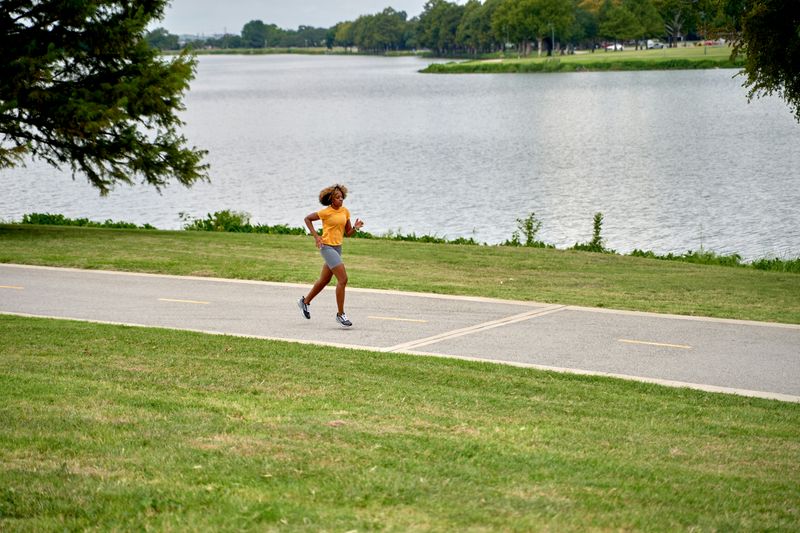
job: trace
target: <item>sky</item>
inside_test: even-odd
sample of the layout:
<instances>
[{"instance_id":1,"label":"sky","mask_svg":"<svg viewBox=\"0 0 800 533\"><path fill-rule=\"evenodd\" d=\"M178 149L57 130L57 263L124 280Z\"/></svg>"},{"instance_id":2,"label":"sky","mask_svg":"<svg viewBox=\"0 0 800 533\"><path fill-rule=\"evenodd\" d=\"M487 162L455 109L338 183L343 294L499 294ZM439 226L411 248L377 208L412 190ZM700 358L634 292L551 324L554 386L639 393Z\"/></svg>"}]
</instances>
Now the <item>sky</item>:
<instances>
[{"instance_id":1,"label":"sky","mask_svg":"<svg viewBox=\"0 0 800 533\"><path fill-rule=\"evenodd\" d=\"M265 24L273 23L284 29L295 29L300 25L305 25L326 28L345 20L354 20L360 15L377 13L388 7L407 12L409 18L419 15L422 11L426 0L213 0L172 0L170 6L166 8L164 20L154 25L163 27L173 34L188 34L207 35L220 34L225 32L239 34L246 23L252 20L262 20Z\"/></svg>"}]
</instances>

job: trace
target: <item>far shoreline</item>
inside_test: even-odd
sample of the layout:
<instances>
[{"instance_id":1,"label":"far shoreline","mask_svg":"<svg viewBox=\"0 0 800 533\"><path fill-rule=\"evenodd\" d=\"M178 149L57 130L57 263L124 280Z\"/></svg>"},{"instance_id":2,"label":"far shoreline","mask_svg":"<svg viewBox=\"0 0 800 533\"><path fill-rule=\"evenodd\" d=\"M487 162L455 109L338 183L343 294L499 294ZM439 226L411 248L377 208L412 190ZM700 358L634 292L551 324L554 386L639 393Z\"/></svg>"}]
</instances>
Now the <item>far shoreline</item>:
<instances>
[{"instance_id":1,"label":"far shoreline","mask_svg":"<svg viewBox=\"0 0 800 533\"><path fill-rule=\"evenodd\" d=\"M665 70L727 69L741 69L744 64L744 57L731 60L731 49L726 46L707 47L703 46L687 47L656 50L606 51L568 55L518 58L500 57L485 59L432 64L419 72L439 74L468 74L586 72Z\"/></svg>"},{"instance_id":2,"label":"far shoreline","mask_svg":"<svg viewBox=\"0 0 800 533\"><path fill-rule=\"evenodd\" d=\"M405 57L418 57L448 62L432 63L418 72L422 73L445 74L491 74L629 71L729 69L741 69L744 64L744 56L731 60L731 49L728 45L705 46L688 43L681 47L652 50L632 50L616 51L598 50L594 52L581 51L577 53L552 56L534 56L522 57L499 53L477 58L436 56L429 50L410 50L390 51L380 54L355 50L293 47L286 48L228 49L195 49L191 52L197 56L216 55L281 55ZM175 55L181 51L162 51L166 55Z\"/></svg>"}]
</instances>

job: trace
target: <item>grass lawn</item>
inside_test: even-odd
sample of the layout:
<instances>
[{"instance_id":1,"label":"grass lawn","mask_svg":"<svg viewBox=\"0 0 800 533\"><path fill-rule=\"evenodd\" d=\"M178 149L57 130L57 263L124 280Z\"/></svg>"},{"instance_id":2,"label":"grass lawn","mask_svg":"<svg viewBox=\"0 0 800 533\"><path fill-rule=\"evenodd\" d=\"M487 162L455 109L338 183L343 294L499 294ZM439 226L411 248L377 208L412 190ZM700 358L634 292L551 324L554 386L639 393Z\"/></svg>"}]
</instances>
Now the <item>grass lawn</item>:
<instances>
[{"instance_id":1,"label":"grass lawn","mask_svg":"<svg viewBox=\"0 0 800 533\"><path fill-rule=\"evenodd\" d=\"M645 50L645 49L635 50L631 47L626 46L624 51L610 51L600 50L556 57L562 61L574 62L599 61L612 61L616 59L644 59L651 60L659 58L684 59L728 59L733 49L727 46L711 46L707 47L695 46ZM544 61L549 58L532 57L523 59L508 59L505 61Z\"/></svg>"},{"instance_id":2,"label":"grass lawn","mask_svg":"<svg viewBox=\"0 0 800 533\"><path fill-rule=\"evenodd\" d=\"M761 530L796 531L800 520L800 405L585 376L566 375L481 363L368 352L180 332L17 317L0 316L0 531L131 530L456 531Z\"/></svg>"},{"instance_id":3,"label":"grass lawn","mask_svg":"<svg viewBox=\"0 0 800 533\"><path fill-rule=\"evenodd\" d=\"M624 256L547 249L431 244L380 240L348 239L344 248L351 286L489 297L597 307L794 323L800 323L800 274L762 271L756 269L701 265ZM0 262L247 279L312 283L319 274L321 261L310 237L278 235L175 231L154 231L20 225L0 225Z\"/></svg>"},{"instance_id":4,"label":"grass lawn","mask_svg":"<svg viewBox=\"0 0 800 533\"><path fill-rule=\"evenodd\" d=\"M742 64L730 62L731 48L726 46L702 47L690 47L650 50L637 50L612 51L598 50L593 53L584 53L554 57L541 57L533 56L525 58L513 58L480 60L430 65L424 72L444 73L547 72L593 70L646 70L708 68L737 68Z\"/></svg>"}]
</instances>

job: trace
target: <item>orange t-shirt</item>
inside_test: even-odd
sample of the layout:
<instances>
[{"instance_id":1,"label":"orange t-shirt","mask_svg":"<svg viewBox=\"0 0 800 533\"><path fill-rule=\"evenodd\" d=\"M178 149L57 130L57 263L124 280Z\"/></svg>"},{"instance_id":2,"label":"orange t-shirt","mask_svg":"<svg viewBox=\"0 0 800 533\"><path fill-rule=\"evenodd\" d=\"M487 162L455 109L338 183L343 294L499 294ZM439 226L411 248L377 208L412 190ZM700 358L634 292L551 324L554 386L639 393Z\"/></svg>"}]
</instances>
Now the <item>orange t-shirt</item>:
<instances>
[{"instance_id":1,"label":"orange t-shirt","mask_svg":"<svg viewBox=\"0 0 800 533\"><path fill-rule=\"evenodd\" d=\"M350 217L348 209L343 206L338 209L328 206L317 213L323 224L323 228L322 243L331 246L338 246L342 244L346 224Z\"/></svg>"}]
</instances>

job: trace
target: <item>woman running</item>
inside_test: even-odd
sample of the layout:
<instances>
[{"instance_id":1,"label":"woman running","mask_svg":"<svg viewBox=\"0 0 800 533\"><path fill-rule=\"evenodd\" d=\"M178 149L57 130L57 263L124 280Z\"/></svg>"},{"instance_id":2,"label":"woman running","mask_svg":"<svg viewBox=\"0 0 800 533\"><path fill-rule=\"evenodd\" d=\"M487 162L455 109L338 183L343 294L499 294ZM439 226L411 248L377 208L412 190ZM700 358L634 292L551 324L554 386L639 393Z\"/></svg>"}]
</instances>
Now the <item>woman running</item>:
<instances>
[{"instance_id":1,"label":"woman running","mask_svg":"<svg viewBox=\"0 0 800 533\"><path fill-rule=\"evenodd\" d=\"M305 223L315 240L325 263L322 268L320 277L306 296L300 298L297 303L305 319L311 319L309 307L311 302L331 280L334 274L337 278L336 299L338 309L336 320L343 328L351 327L352 323L344 313L345 289L348 279L345 267L342 260L342 246L343 236L351 236L364 225L358 218L351 226L349 210L343 206L343 202L347 195L347 188L339 183L322 190L319 195L319 202L326 207L320 211L311 213L304 219ZM323 236L319 235L314 227L313 222L322 219L323 229Z\"/></svg>"}]
</instances>

